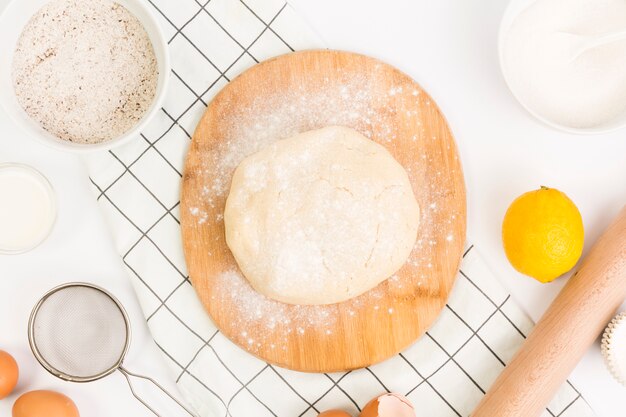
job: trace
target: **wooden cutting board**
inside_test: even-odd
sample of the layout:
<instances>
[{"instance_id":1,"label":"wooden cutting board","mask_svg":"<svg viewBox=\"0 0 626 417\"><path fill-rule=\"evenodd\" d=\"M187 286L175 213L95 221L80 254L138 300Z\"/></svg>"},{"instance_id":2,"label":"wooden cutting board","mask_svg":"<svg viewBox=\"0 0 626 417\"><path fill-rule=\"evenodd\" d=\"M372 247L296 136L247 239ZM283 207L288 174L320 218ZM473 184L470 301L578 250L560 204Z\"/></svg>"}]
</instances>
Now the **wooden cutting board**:
<instances>
[{"instance_id":1,"label":"wooden cutting board","mask_svg":"<svg viewBox=\"0 0 626 417\"><path fill-rule=\"evenodd\" d=\"M181 215L184 249L191 280L203 305L219 329L236 344L261 359L291 369L315 372L340 371L364 367L381 361L405 349L429 328L444 306L454 282L465 241L466 205L463 175L453 137L439 108L417 83L400 71L373 58L346 52L315 50L288 54L258 64L229 83L210 103L195 132L186 161L181 202ZM386 147L408 172L421 212L421 223L415 248L405 265L392 277L367 293L342 303L324 306L292 306L264 298L248 285L225 242L223 212L233 172L243 158L275 140L329 125L348 125Z\"/></svg>"}]
</instances>

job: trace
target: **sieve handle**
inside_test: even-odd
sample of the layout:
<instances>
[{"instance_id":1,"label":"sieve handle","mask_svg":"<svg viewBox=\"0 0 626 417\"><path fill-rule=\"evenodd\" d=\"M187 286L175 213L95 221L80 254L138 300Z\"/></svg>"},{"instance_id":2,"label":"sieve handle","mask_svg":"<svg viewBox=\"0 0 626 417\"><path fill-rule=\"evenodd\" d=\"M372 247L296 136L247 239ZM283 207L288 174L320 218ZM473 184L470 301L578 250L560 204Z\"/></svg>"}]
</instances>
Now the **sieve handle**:
<instances>
[{"instance_id":1,"label":"sieve handle","mask_svg":"<svg viewBox=\"0 0 626 417\"><path fill-rule=\"evenodd\" d=\"M134 389L131 381L131 377L139 378L146 380L150 382L158 388L175 402L192 417L198 417L193 413L184 405L163 387L159 384L153 379L149 377L136 374L131 372L124 368L121 365L118 369L124 376L130 388L131 392L136 399L140 402L149 410L158 417L163 417L157 412L148 404L136 393Z\"/></svg>"}]
</instances>

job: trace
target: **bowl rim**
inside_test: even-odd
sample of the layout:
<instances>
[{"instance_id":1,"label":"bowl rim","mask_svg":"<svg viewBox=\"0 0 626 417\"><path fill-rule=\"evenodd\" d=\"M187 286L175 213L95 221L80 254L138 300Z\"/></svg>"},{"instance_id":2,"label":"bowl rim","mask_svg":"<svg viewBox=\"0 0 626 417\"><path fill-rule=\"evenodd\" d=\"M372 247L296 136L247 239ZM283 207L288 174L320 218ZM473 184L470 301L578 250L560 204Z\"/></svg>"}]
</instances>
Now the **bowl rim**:
<instances>
[{"instance_id":1,"label":"bowl rim","mask_svg":"<svg viewBox=\"0 0 626 417\"><path fill-rule=\"evenodd\" d=\"M543 116L531 108L514 90L504 60L505 39L509 29L516 17L528 7L540 0L510 0L506 7L499 24L498 31L498 56L500 71L504 79L507 88L520 106L529 114L547 126L562 132L584 136L591 135L597 135L611 133L626 127L626 118L620 122L607 125L589 128L577 128L557 123ZM527 6L521 10L515 11L520 4L527 4Z\"/></svg>"},{"instance_id":2,"label":"bowl rim","mask_svg":"<svg viewBox=\"0 0 626 417\"><path fill-rule=\"evenodd\" d=\"M6 104L0 100L0 106L19 129L38 142L50 148L66 152L78 154L86 154L114 149L124 145L134 139L138 139L140 133L152 120L161 109L168 91L171 69L171 58L168 43L163 30L148 2L137 0L110 0L114 2L118 2L128 10L127 6L122 3L131 3L144 12L144 16L139 16L130 10L128 11L139 20L145 28L145 20L149 21L154 30L148 33L153 49L161 51L161 58L156 57L159 72L157 80L157 90L150 106L139 121L130 129L121 135L106 141L90 144L84 144L67 141L59 138L51 139L24 125L22 121L17 119L10 110L6 108ZM20 0L11 0L0 12L0 24L6 20L10 11ZM23 27L18 29L21 33Z\"/></svg>"}]
</instances>

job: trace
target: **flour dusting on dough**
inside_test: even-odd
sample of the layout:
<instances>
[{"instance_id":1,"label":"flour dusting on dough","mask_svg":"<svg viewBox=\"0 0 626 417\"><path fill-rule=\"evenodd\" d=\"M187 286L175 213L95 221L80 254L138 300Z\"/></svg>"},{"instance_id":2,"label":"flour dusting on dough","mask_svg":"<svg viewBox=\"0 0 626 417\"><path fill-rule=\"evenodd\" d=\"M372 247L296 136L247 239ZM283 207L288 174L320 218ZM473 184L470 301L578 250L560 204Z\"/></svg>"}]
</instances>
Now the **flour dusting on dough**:
<instances>
[{"instance_id":1,"label":"flour dusting on dough","mask_svg":"<svg viewBox=\"0 0 626 417\"><path fill-rule=\"evenodd\" d=\"M439 139L427 136L428 129L423 125L421 113L413 111L404 115L405 123L410 123L414 134L409 137L397 137L394 121L397 117L395 110L388 105L390 99L396 100L399 106L420 108L413 103L427 104L429 97L408 85L391 85L382 91L377 87L383 84L375 72L366 76L345 76L343 82L327 79L324 85L312 93L303 87L284 92L266 91L246 106L234 102L229 110L232 114L222 120L230 125L222 127L223 137L216 141L217 145L204 155L202 176L206 179L201 198L191 204L199 210L193 214L198 223L209 222L222 223L223 219L207 213L222 212L234 171L243 159L277 140L294 136L299 133L334 125L352 127L367 137L386 146L405 168L412 183L423 184L424 190L413 189L422 209L420 213L420 232L407 262L412 266L432 267L434 250L437 246L455 244L457 238L454 234L458 213L441 221L440 207L424 199L434 195L445 199L452 194L449 178L454 174L454 167L447 173L428 171L429 162L441 156L428 153L418 148L413 155L395 154L394 147L396 142L411 143L413 148L422 141ZM407 288L419 295L429 290L427 275L401 279L396 275L361 296L349 300L341 305L348 307L349 315L339 315L339 310L335 305L315 306L297 306L284 304L267 298L256 292L238 270L229 270L214 278L212 296L214 303L238 310L231 315L238 318L232 327L241 330L240 335L229 335L253 353L269 347L278 350L286 350L291 336L308 338L309 333L332 335L339 321L357 319L364 314L396 315L399 306L389 304L385 294L389 292L406 292ZM258 340L249 337L252 329L268 329L267 332L255 331ZM227 108L231 104L227 102L222 105Z\"/></svg>"}]
</instances>

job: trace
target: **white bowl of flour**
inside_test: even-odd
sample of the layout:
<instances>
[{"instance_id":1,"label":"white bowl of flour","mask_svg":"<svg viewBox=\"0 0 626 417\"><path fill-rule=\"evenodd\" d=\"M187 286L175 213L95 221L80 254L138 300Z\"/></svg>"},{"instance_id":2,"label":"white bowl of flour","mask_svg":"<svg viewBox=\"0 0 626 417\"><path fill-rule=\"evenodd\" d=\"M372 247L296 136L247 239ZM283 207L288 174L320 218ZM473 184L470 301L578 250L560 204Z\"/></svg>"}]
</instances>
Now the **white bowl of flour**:
<instances>
[{"instance_id":1,"label":"white bowl of flour","mask_svg":"<svg viewBox=\"0 0 626 417\"><path fill-rule=\"evenodd\" d=\"M499 36L499 55L501 68L506 82L514 96L528 112L551 127L571 133L584 134L597 134L611 131L626 126L626 41L623 37L586 50L581 53L581 45L604 36L619 34L626 31L626 1L616 0L512 0L502 19Z\"/></svg>"},{"instance_id":2,"label":"white bowl of flour","mask_svg":"<svg viewBox=\"0 0 626 417\"><path fill-rule=\"evenodd\" d=\"M166 92L170 71L170 60L167 42L155 17L150 3L142 0L12 0L0 17L0 104L17 125L34 138L57 149L75 152L84 152L111 149L133 140L141 140L139 134L161 107Z\"/></svg>"}]
</instances>

